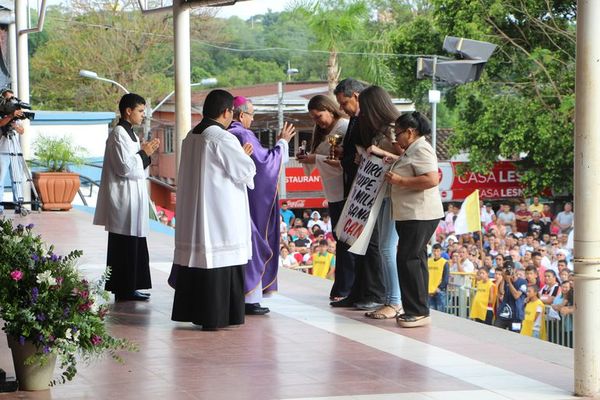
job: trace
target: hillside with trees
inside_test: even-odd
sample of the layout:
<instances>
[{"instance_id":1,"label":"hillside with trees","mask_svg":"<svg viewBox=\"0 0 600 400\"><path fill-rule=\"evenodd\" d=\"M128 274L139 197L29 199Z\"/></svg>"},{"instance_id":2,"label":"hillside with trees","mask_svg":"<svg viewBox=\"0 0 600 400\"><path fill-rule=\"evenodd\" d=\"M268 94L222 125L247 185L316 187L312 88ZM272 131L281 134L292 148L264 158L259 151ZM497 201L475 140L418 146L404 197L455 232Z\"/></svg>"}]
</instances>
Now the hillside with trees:
<instances>
[{"instance_id":1,"label":"hillside with trees","mask_svg":"<svg viewBox=\"0 0 600 400\"><path fill-rule=\"evenodd\" d=\"M208 77L217 77L221 88L285 80L288 63L300 72L292 77L296 81L331 81L350 76L383 86L395 96L413 99L419 109L428 113L427 92L431 87L430 80L416 80L416 57L420 55L444 55L442 44L446 34L495 43L499 46L487 65L480 81L459 86L441 86L442 102L438 108L438 127L454 127L453 152L469 151L472 171L485 172L499 155L508 159L521 155L523 179L533 193L548 187L569 192L572 182L576 0L472 0L299 0L294 9L276 13L270 12L245 20L235 17L227 19L216 18L213 11L202 9L194 11L192 18L192 82ZM172 17L168 14L142 15L133 0L79 0L71 2L70 8L50 7L43 33L30 35L31 99L36 108L60 110L114 110L119 89L111 85L78 77L79 69L92 70L152 99L154 105L173 89Z\"/></svg>"}]
</instances>

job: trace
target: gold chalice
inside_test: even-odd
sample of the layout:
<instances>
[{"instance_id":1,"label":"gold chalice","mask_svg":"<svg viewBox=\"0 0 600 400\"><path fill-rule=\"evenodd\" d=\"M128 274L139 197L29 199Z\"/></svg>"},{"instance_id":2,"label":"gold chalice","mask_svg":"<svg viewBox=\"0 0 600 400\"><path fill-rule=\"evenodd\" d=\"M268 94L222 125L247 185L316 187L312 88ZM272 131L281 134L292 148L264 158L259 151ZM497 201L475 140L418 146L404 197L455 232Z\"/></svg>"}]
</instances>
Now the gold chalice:
<instances>
[{"instance_id":1,"label":"gold chalice","mask_svg":"<svg viewBox=\"0 0 600 400\"><path fill-rule=\"evenodd\" d=\"M341 143L342 137L340 134L331 134L327 136L327 140L330 146L330 153L328 157L329 160L336 160L335 151L335 147L339 145Z\"/></svg>"}]
</instances>

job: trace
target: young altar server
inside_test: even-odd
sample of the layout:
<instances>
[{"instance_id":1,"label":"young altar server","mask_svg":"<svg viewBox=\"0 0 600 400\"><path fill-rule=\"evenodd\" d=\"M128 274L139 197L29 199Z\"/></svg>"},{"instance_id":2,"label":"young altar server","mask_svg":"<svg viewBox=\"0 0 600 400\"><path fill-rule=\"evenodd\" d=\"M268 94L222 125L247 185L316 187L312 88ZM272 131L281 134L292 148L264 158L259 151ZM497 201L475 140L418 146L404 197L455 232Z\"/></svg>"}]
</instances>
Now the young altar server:
<instances>
[{"instance_id":1,"label":"young altar server","mask_svg":"<svg viewBox=\"0 0 600 400\"><path fill-rule=\"evenodd\" d=\"M128 93L122 97L119 103L120 119L117 125L109 135L106 144L98 199L93 224L104 226L109 233L107 255L107 264L110 268L110 274L105 286L106 290L115 293L115 301L126 301L131 300L146 301L150 295L137 290L151 288L151 279L149 267L149 258L146 237L148 232L149 206L146 177L151 155L158 149L159 140L155 139L141 144L133 130L133 126L142 124L144 118L145 106L145 98L133 93Z\"/></svg>"},{"instance_id":2,"label":"young altar server","mask_svg":"<svg viewBox=\"0 0 600 400\"><path fill-rule=\"evenodd\" d=\"M252 257L251 224L247 189L254 188L255 165L251 158L252 145L246 142L242 147L237 138L224 129L231 124L233 113L233 96L224 90L213 90L208 94L203 107L203 119L187 136L183 142L180 166L177 183L177 192L175 246L172 274L169 279L176 289L171 320L189 322L202 326L202 330L211 330L244 323L244 268Z\"/></svg>"}]
</instances>

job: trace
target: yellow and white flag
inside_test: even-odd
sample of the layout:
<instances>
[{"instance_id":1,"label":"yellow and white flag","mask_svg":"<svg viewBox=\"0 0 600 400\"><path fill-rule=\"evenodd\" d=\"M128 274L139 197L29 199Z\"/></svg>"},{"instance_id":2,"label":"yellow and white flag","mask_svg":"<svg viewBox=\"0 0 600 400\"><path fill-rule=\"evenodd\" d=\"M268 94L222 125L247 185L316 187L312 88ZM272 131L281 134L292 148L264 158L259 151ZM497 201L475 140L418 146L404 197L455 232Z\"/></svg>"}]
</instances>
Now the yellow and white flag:
<instances>
[{"instance_id":1,"label":"yellow and white flag","mask_svg":"<svg viewBox=\"0 0 600 400\"><path fill-rule=\"evenodd\" d=\"M479 231L481 230L481 223L479 201L479 190L476 190L468 196L463 203L454 224L456 235Z\"/></svg>"}]
</instances>

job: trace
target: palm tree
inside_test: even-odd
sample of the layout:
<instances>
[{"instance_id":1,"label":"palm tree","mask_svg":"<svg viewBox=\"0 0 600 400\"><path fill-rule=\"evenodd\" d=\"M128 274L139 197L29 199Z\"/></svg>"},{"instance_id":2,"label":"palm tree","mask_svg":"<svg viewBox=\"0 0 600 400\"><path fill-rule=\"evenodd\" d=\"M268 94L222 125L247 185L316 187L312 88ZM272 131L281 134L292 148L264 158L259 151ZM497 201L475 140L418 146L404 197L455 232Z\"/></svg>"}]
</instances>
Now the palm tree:
<instances>
[{"instance_id":1,"label":"palm tree","mask_svg":"<svg viewBox=\"0 0 600 400\"><path fill-rule=\"evenodd\" d=\"M369 17L369 8L364 0L320 0L312 4L306 2L297 6L295 12L303 13L308 19L310 28L317 38L316 46L320 49L326 49L329 54L327 64L327 76L329 93L332 94L338 82L341 72L338 61L338 51L352 49L357 39L363 39Z\"/></svg>"}]
</instances>

